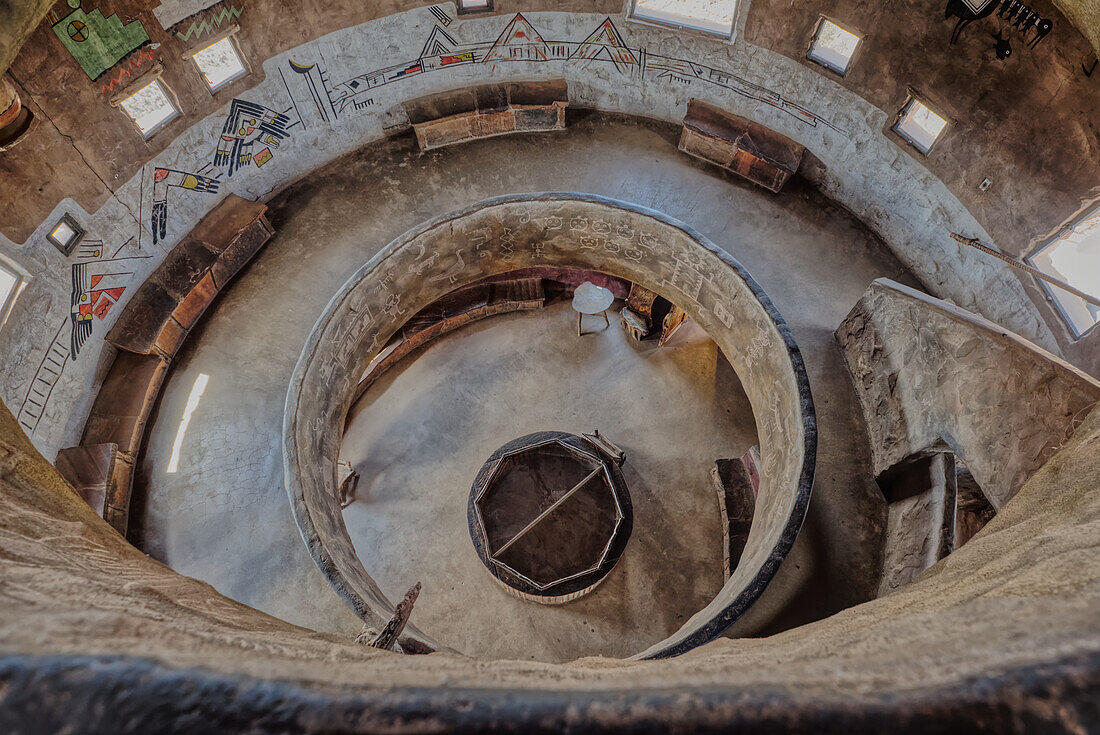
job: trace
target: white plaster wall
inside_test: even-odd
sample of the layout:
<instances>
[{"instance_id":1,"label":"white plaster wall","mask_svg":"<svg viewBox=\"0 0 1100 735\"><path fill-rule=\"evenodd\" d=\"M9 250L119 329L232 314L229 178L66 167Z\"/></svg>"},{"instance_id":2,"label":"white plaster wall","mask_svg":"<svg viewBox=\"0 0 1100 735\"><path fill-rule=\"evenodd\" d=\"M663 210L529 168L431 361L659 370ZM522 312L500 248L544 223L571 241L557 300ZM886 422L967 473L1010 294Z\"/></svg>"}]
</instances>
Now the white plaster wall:
<instances>
[{"instance_id":1,"label":"white plaster wall","mask_svg":"<svg viewBox=\"0 0 1100 735\"><path fill-rule=\"evenodd\" d=\"M427 94L484 82L564 77L569 83L571 104L679 122L693 96L755 120L806 145L828 168L826 192L869 224L937 296L951 300L1055 351L1056 343L1017 279L1003 265L959 248L946 236L950 230L990 240L980 225L939 180L882 133L888 114L798 62L739 40L732 43L631 22L620 16L610 18L627 46L628 62L558 58L554 53L570 54L606 20L601 14L527 13L529 25L548 43L549 61L512 60L509 48L499 61L482 59L512 20L507 15L457 19L452 3L437 5L449 20L445 28L431 7L420 8L341 30L264 61L265 80L241 98L287 114L289 133L262 168L251 163L227 177L225 167L211 165L230 105L187 130L95 213L84 212L72 199L63 201L25 244L17 245L0 235L0 249L34 275L0 336L0 351L6 363L0 381L0 397L20 419L38 449L51 459L60 448L77 443L92 400L105 345L103 338L129 296L174 245L228 192L262 200L315 168L407 125L400 102ZM49 228L67 210L88 230L87 240L102 240L104 253L88 266L101 272L132 272L130 286L103 320L93 319L94 332L56 380L41 368L57 336L68 342L73 263L83 256L62 257L44 237ZM418 63L441 67L412 74L355 95L355 102L334 115L325 98L315 105L302 75L291 70L288 62L323 67L325 84L338 98L340 84L379 69L388 77ZM153 171L157 166L206 175L221 181L216 195L172 187L167 194L167 236L156 244L150 227ZM443 67L441 54L419 57L433 31L444 46L456 41L453 57L471 51L476 62ZM41 391L49 394L40 418L32 419L33 403ZM51 389L35 377L45 375L54 383ZM520 55L532 49L532 44L517 45ZM114 253L131 260L107 262Z\"/></svg>"}]
</instances>

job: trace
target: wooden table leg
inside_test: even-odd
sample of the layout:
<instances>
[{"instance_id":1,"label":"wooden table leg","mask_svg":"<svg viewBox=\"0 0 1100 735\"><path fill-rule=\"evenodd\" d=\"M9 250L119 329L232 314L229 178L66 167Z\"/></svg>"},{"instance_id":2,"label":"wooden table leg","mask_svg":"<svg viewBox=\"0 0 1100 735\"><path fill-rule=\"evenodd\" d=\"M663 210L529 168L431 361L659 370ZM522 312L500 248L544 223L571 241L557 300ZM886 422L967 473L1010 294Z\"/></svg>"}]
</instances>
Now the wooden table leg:
<instances>
[{"instance_id":1,"label":"wooden table leg","mask_svg":"<svg viewBox=\"0 0 1100 735\"><path fill-rule=\"evenodd\" d=\"M610 325L605 309L602 313L602 315L605 321L605 326L609 329Z\"/></svg>"},{"instance_id":2,"label":"wooden table leg","mask_svg":"<svg viewBox=\"0 0 1100 735\"><path fill-rule=\"evenodd\" d=\"M582 336L581 325L582 315L579 311L578 313L577 330L578 336Z\"/></svg>"}]
</instances>

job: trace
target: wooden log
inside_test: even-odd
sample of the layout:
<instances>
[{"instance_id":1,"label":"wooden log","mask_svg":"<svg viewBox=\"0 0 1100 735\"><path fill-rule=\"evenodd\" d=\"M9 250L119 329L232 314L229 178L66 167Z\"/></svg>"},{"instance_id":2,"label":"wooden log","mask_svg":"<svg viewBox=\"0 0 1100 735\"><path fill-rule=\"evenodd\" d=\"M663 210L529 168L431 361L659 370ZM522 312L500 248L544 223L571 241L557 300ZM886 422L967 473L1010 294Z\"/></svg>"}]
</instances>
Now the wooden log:
<instances>
[{"instance_id":1,"label":"wooden log","mask_svg":"<svg viewBox=\"0 0 1100 735\"><path fill-rule=\"evenodd\" d=\"M373 631L365 625L364 630L356 639L356 643L362 643L374 648L379 648L385 650L391 650L403 631L411 615L414 604L421 590L421 583L417 582L406 594L404 598L396 607L393 615L377 636L372 635Z\"/></svg>"}]
</instances>

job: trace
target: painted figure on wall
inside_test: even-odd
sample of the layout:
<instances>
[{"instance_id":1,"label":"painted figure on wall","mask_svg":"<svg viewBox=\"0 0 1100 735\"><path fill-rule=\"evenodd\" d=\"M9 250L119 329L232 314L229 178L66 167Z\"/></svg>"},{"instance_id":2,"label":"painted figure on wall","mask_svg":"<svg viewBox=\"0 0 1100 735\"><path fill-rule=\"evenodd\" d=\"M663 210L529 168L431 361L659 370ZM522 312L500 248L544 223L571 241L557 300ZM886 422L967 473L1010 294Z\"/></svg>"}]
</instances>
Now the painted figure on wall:
<instances>
[{"instance_id":1,"label":"painted figure on wall","mask_svg":"<svg viewBox=\"0 0 1100 735\"><path fill-rule=\"evenodd\" d=\"M133 261L147 259L152 255L119 255L133 241L132 237L108 256L103 242L99 240L83 240L74 255L77 261L71 265L71 305L68 317L62 320L33 377L17 416L19 422L29 435L34 433L45 411L46 406L67 365L75 361L92 333L95 319L103 321L122 296L134 277Z\"/></svg>"},{"instance_id":2,"label":"painted figure on wall","mask_svg":"<svg viewBox=\"0 0 1100 735\"><path fill-rule=\"evenodd\" d=\"M958 18L952 33L951 43L955 44L967 26L976 21L990 16L994 13L1013 27L1026 39L1033 28L1036 34L1027 44L1028 48L1033 48L1048 36L1053 27L1053 21L1042 17L1028 5L1020 0L948 0L945 12L945 18ZM1010 52L1004 53L1009 41L1000 39L1000 32L995 49L998 59L1007 59Z\"/></svg>"},{"instance_id":3,"label":"painted figure on wall","mask_svg":"<svg viewBox=\"0 0 1100 735\"><path fill-rule=\"evenodd\" d=\"M273 157L272 148L278 149L280 143L288 134L287 127L291 120L288 116L258 104L234 98L214 156L214 166L228 166L228 175L251 162L261 167ZM258 144L261 150L254 150Z\"/></svg>"},{"instance_id":4,"label":"painted figure on wall","mask_svg":"<svg viewBox=\"0 0 1100 735\"><path fill-rule=\"evenodd\" d=\"M167 194L169 188L174 187L205 193L216 193L221 183L215 179L187 172L163 168L154 168L153 183L151 226L154 244L165 238L167 226Z\"/></svg>"},{"instance_id":5,"label":"painted figure on wall","mask_svg":"<svg viewBox=\"0 0 1100 735\"><path fill-rule=\"evenodd\" d=\"M77 263L72 265L72 283L70 320L72 324L71 341L71 357L75 360L81 348L92 332L92 317L103 320L113 305L118 301L133 275L132 271L95 273L90 270L91 263Z\"/></svg>"}]
</instances>

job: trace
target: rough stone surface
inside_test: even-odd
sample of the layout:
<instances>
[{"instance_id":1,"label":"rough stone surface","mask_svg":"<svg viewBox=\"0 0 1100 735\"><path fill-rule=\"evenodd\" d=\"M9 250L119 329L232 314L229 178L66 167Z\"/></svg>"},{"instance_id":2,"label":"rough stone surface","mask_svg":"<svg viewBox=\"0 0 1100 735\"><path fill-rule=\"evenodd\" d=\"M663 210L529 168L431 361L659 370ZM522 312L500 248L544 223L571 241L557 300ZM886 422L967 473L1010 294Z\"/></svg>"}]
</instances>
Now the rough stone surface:
<instances>
[{"instance_id":1,"label":"rough stone surface","mask_svg":"<svg viewBox=\"0 0 1100 735\"><path fill-rule=\"evenodd\" d=\"M1100 56L1100 5L1088 0L1053 0L1055 4L1067 17L1090 41L1095 52Z\"/></svg>"},{"instance_id":2,"label":"rough stone surface","mask_svg":"<svg viewBox=\"0 0 1100 735\"><path fill-rule=\"evenodd\" d=\"M817 430L806 370L790 331L761 288L735 260L686 227L654 211L590 195L548 193L499 197L417 227L395 240L351 278L329 304L307 342L291 382L284 421L285 483L303 539L333 586L369 625L389 618L392 608L356 554L335 497L337 463L345 421L360 374L405 320L449 291L484 277L528 267L576 267L603 271L663 294L694 318L715 340L737 374L754 411L762 455L762 475L753 527L740 565L715 599L672 635L637 655L652 658L680 653L718 635L736 621L761 594L794 541L804 517L813 480ZM437 645L410 626L408 633L428 645Z\"/></svg>"},{"instance_id":3,"label":"rough stone surface","mask_svg":"<svg viewBox=\"0 0 1100 735\"><path fill-rule=\"evenodd\" d=\"M962 459L995 508L1000 510L1025 481L1061 447L1100 398L1100 382L988 320L886 279L876 280L836 332L862 405L870 439L876 476L910 456L944 444Z\"/></svg>"},{"instance_id":4,"label":"rough stone surface","mask_svg":"<svg viewBox=\"0 0 1100 735\"><path fill-rule=\"evenodd\" d=\"M528 732L569 727L719 728L737 725L830 732L944 732L967 728L1022 732L1088 732L1100 723L1100 640L1095 615L1100 598L1100 414L1094 410L1070 440L969 543L899 592L770 639L720 640L670 662L626 662L591 658L564 665L479 661L446 655L406 656L378 651L299 628L223 598L209 586L181 576L128 545L73 493L24 436L10 412L0 409L0 682L0 724L6 732L59 731L78 726L83 732L286 731L305 732L420 731L448 726Z\"/></svg>"},{"instance_id":5,"label":"rough stone surface","mask_svg":"<svg viewBox=\"0 0 1100 735\"><path fill-rule=\"evenodd\" d=\"M880 477L878 481L887 497L887 528L880 594L886 594L910 582L940 559L951 552L953 544L957 497L953 456L945 452L938 452L906 464L888 478Z\"/></svg>"}]
</instances>

